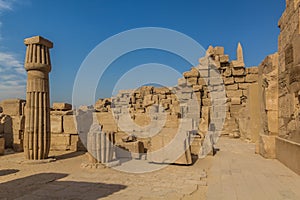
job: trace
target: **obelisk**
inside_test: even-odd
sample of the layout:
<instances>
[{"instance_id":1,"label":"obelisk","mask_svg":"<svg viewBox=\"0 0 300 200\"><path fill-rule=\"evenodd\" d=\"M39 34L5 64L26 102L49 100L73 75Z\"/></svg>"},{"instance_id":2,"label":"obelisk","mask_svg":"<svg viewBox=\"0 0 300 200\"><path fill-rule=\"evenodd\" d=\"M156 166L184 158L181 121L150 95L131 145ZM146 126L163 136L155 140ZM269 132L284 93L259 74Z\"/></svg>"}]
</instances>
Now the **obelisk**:
<instances>
[{"instance_id":1,"label":"obelisk","mask_svg":"<svg viewBox=\"0 0 300 200\"><path fill-rule=\"evenodd\" d=\"M32 160L37 160L46 159L48 156L50 148L50 113L49 90L49 79L48 75L51 70L51 65L50 58L49 49L53 47L53 43L50 41L40 36L37 36L25 39L24 42L27 47L26 52L25 64L24 65L27 72L26 106L25 117L24 149L24 152L27 159Z\"/></svg>"},{"instance_id":2,"label":"obelisk","mask_svg":"<svg viewBox=\"0 0 300 200\"><path fill-rule=\"evenodd\" d=\"M244 59L242 46L240 42L238 43L237 52L237 61L241 63L244 63Z\"/></svg>"}]
</instances>

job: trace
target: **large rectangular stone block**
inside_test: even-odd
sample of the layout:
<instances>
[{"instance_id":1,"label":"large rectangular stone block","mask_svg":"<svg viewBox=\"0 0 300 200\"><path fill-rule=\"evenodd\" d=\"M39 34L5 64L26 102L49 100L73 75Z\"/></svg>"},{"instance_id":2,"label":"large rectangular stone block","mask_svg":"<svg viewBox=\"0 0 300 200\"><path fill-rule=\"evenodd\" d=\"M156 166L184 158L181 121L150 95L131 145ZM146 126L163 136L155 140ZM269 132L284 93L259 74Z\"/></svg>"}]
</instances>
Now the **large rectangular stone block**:
<instances>
[{"instance_id":1,"label":"large rectangular stone block","mask_svg":"<svg viewBox=\"0 0 300 200\"><path fill-rule=\"evenodd\" d=\"M72 105L67 103L64 103L54 102L52 108L55 110L72 110Z\"/></svg>"},{"instance_id":2,"label":"large rectangular stone block","mask_svg":"<svg viewBox=\"0 0 300 200\"><path fill-rule=\"evenodd\" d=\"M274 134L274 133L278 133L278 111L267 111L268 128L269 131Z\"/></svg>"},{"instance_id":3,"label":"large rectangular stone block","mask_svg":"<svg viewBox=\"0 0 300 200\"><path fill-rule=\"evenodd\" d=\"M300 161L299 157L300 153L300 144L295 142L290 141L276 136L275 145L276 158L285 165L289 168L295 172L300 175Z\"/></svg>"},{"instance_id":4,"label":"large rectangular stone block","mask_svg":"<svg viewBox=\"0 0 300 200\"><path fill-rule=\"evenodd\" d=\"M225 88L227 90L238 90L238 84L232 84L230 85L226 85Z\"/></svg>"},{"instance_id":5,"label":"large rectangular stone block","mask_svg":"<svg viewBox=\"0 0 300 200\"><path fill-rule=\"evenodd\" d=\"M240 98L243 94L242 95L242 90L227 90L226 93L227 97L232 98L236 97L234 98Z\"/></svg>"},{"instance_id":6,"label":"large rectangular stone block","mask_svg":"<svg viewBox=\"0 0 300 200\"><path fill-rule=\"evenodd\" d=\"M71 139L70 134L51 134L51 144L50 149L53 150L59 150L61 151L70 150L71 142L70 144Z\"/></svg>"},{"instance_id":7,"label":"large rectangular stone block","mask_svg":"<svg viewBox=\"0 0 300 200\"><path fill-rule=\"evenodd\" d=\"M3 110L3 113L7 115L13 116L24 115L24 106L26 101L21 99L8 99L1 102L1 106Z\"/></svg>"},{"instance_id":8,"label":"large rectangular stone block","mask_svg":"<svg viewBox=\"0 0 300 200\"><path fill-rule=\"evenodd\" d=\"M224 83L225 85L229 85L234 84L234 77L227 77L225 78L224 79Z\"/></svg>"},{"instance_id":9,"label":"large rectangular stone block","mask_svg":"<svg viewBox=\"0 0 300 200\"><path fill-rule=\"evenodd\" d=\"M233 76L240 76L245 74L245 69L243 68L233 68L232 72Z\"/></svg>"},{"instance_id":10,"label":"large rectangular stone block","mask_svg":"<svg viewBox=\"0 0 300 200\"><path fill-rule=\"evenodd\" d=\"M62 133L63 131L63 116L59 115L50 115L51 131L51 133Z\"/></svg>"},{"instance_id":11,"label":"large rectangular stone block","mask_svg":"<svg viewBox=\"0 0 300 200\"><path fill-rule=\"evenodd\" d=\"M77 128L77 124L76 126L74 115L66 115L64 116L63 117L63 127L64 133L71 134L76 134L78 133Z\"/></svg>"}]
</instances>

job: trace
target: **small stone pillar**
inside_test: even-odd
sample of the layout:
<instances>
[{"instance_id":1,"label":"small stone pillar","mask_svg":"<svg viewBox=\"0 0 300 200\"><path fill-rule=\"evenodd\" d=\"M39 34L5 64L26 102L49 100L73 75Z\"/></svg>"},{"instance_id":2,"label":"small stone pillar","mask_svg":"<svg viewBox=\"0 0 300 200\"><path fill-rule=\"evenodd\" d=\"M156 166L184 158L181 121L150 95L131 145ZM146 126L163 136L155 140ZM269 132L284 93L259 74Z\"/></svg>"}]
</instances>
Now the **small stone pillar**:
<instances>
[{"instance_id":1,"label":"small stone pillar","mask_svg":"<svg viewBox=\"0 0 300 200\"><path fill-rule=\"evenodd\" d=\"M50 112L49 89L49 80L48 75L51 70L51 65L50 58L49 49L53 47L53 43L50 41L39 36L28 38L23 41L27 47L26 51L25 66L27 73L26 105L25 116L24 150L25 155L27 159L32 160L36 160L45 159L48 157L50 146Z\"/></svg>"}]
</instances>

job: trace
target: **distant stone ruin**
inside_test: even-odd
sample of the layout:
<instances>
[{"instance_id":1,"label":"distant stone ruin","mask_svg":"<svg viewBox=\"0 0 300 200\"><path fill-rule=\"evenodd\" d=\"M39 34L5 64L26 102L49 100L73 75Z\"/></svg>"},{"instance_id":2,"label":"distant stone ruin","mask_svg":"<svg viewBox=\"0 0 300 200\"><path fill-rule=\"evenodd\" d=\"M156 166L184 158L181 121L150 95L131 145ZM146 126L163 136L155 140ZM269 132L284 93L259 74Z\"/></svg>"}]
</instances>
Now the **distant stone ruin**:
<instances>
[{"instance_id":1,"label":"distant stone ruin","mask_svg":"<svg viewBox=\"0 0 300 200\"><path fill-rule=\"evenodd\" d=\"M214 152L213 148L219 136L227 136L241 139L256 143L256 152L267 158L276 158L300 175L300 119L299 115L300 103L300 0L286 0L286 9L279 21L280 34L278 41L278 52L267 56L258 67L245 67L242 45L238 42L236 60L231 60L222 47L208 47L205 58L199 58L199 64L183 74L176 86L162 87L144 86L130 90L122 90L114 97L98 100L94 106L81 109L83 113L89 111L90 118L79 116L80 112L67 103L54 103L50 112L49 103L48 75L51 66L47 48L52 48L52 43L40 37L36 37L25 40L28 47L25 66L28 72L27 93L27 101L18 99L5 100L0 103L0 154L4 154L4 148L12 148L16 151L24 151L28 159L42 159L47 157L49 150L69 150L76 151L90 149L95 152L94 159L101 163L123 158L138 159L146 159L150 162L161 163L192 164L192 155L201 157ZM174 156L167 147L175 141ZM99 128L89 130L92 124ZM117 148L110 147L109 140ZM102 138L107 135L108 141ZM97 142L93 142L95 137Z\"/></svg>"}]
</instances>

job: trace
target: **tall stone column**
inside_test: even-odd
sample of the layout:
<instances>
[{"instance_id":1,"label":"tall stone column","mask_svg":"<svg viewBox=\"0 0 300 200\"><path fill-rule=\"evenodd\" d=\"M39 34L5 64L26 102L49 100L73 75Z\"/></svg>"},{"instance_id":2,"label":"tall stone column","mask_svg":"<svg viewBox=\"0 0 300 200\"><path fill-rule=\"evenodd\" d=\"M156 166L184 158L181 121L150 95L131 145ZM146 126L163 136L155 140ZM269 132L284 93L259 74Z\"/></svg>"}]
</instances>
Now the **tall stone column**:
<instances>
[{"instance_id":1,"label":"tall stone column","mask_svg":"<svg viewBox=\"0 0 300 200\"><path fill-rule=\"evenodd\" d=\"M49 80L48 75L51 70L51 65L50 58L49 49L53 47L53 43L50 41L39 36L28 38L23 41L27 47L26 51L25 66L27 73L26 109L25 114L25 122L24 145L24 152L27 159L31 160L35 160L46 159L48 156L50 148L50 113L49 90Z\"/></svg>"}]
</instances>

